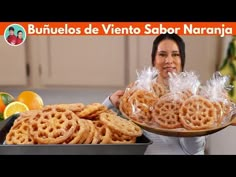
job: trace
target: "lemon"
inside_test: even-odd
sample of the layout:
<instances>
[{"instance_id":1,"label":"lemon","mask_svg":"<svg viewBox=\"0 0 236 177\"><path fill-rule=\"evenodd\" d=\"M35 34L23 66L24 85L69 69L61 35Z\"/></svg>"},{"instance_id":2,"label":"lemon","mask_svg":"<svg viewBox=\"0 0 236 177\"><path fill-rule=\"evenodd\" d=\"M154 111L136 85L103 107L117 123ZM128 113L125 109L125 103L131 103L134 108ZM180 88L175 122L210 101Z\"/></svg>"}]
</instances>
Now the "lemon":
<instances>
[{"instance_id":1,"label":"lemon","mask_svg":"<svg viewBox=\"0 0 236 177\"><path fill-rule=\"evenodd\" d=\"M14 102L9 103L6 107L3 114L4 119L6 119L12 115L18 113L24 112L29 110L29 109L27 105L23 103L18 101L14 101Z\"/></svg>"}]
</instances>

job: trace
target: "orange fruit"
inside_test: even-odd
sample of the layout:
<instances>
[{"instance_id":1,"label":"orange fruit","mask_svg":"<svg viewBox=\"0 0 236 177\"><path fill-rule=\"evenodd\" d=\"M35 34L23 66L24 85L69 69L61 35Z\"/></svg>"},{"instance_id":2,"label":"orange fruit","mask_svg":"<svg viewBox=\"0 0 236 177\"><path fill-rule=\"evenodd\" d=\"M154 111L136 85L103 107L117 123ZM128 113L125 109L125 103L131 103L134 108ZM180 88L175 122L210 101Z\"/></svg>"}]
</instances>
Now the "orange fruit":
<instances>
[{"instance_id":1,"label":"orange fruit","mask_svg":"<svg viewBox=\"0 0 236 177\"><path fill-rule=\"evenodd\" d=\"M3 113L7 105L15 100L15 98L10 94L6 92L0 92L0 120L5 118L3 118Z\"/></svg>"},{"instance_id":2,"label":"orange fruit","mask_svg":"<svg viewBox=\"0 0 236 177\"><path fill-rule=\"evenodd\" d=\"M25 104L26 104L29 109L30 110L34 110L41 109L44 105L42 97L40 95L33 91L23 91L18 95L17 100L18 101L19 101Z\"/></svg>"},{"instance_id":3,"label":"orange fruit","mask_svg":"<svg viewBox=\"0 0 236 177\"><path fill-rule=\"evenodd\" d=\"M3 114L4 119L6 119L12 115L18 113L24 112L29 110L29 109L26 104L23 103L18 101L14 101L10 103L6 106L6 107Z\"/></svg>"}]
</instances>

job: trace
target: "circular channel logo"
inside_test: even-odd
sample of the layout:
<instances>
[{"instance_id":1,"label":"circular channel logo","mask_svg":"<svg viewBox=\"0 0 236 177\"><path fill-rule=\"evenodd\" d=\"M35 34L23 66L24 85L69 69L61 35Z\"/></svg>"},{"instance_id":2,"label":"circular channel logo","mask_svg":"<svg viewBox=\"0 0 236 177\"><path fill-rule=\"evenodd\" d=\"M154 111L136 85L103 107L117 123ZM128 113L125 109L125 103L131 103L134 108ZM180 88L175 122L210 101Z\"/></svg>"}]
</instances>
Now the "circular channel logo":
<instances>
[{"instance_id":1,"label":"circular channel logo","mask_svg":"<svg viewBox=\"0 0 236 177\"><path fill-rule=\"evenodd\" d=\"M26 39L26 33L25 28L18 24L13 24L9 25L5 30L4 35L5 40L9 45L14 46L18 46L24 43Z\"/></svg>"}]
</instances>

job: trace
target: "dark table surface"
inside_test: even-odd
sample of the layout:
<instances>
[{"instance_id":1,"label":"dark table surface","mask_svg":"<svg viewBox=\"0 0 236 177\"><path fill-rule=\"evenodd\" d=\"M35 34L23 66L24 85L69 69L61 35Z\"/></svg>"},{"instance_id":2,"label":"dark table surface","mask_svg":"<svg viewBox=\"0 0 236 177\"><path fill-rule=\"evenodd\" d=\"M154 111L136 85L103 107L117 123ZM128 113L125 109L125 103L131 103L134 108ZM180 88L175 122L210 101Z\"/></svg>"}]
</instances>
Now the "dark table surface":
<instances>
[{"instance_id":1,"label":"dark table surface","mask_svg":"<svg viewBox=\"0 0 236 177\"><path fill-rule=\"evenodd\" d=\"M0 123L0 129L2 129L5 124L5 120L1 120Z\"/></svg>"}]
</instances>

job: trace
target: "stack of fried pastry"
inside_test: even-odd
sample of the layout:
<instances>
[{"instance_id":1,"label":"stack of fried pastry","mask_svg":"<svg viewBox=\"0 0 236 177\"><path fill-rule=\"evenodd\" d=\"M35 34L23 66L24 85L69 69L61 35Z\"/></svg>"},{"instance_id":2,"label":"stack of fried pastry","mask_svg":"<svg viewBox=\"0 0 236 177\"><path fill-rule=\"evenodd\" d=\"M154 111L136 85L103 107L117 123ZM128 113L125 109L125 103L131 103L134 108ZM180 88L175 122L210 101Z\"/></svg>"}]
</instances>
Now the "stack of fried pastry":
<instances>
[{"instance_id":1,"label":"stack of fried pastry","mask_svg":"<svg viewBox=\"0 0 236 177\"><path fill-rule=\"evenodd\" d=\"M120 109L123 114L138 123L141 123L151 127L155 127L159 128L170 129L183 128L189 130L200 130L212 128L219 126L225 123L226 118L230 116L231 105L229 100L225 103L218 101L213 102L209 99L200 95L193 94L190 90L186 90L181 92L175 93L165 92L162 94L155 94L155 92L148 92L142 89L137 89L130 92L126 92L121 99L120 105ZM162 89L155 89L160 93Z\"/></svg>"},{"instance_id":2,"label":"stack of fried pastry","mask_svg":"<svg viewBox=\"0 0 236 177\"><path fill-rule=\"evenodd\" d=\"M170 129L177 128L184 128L188 130L200 130L212 128L219 126L225 122L223 122L230 114L230 103L224 104L221 102L213 102L206 98L202 96L198 95L186 96L187 92L183 93L178 93L180 94L178 97L171 95L161 97L155 104L152 111L152 115L155 121L159 127L164 128Z\"/></svg>"},{"instance_id":3,"label":"stack of fried pastry","mask_svg":"<svg viewBox=\"0 0 236 177\"><path fill-rule=\"evenodd\" d=\"M28 111L21 113L12 126L6 137L6 144L122 144L135 143L137 138L142 135L142 129L131 121L120 117L114 112L108 109L103 105L99 103L93 103L86 105L79 103L74 104L69 104L47 105L41 110Z\"/></svg>"},{"instance_id":4,"label":"stack of fried pastry","mask_svg":"<svg viewBox=\"0 0 236 177\"><path fill-rule=\"evenodd\" d=\"M120 105L119 107L121 112L126 116L140 123L151 125L153 124L152 110L154 104L159 98L167 93L167 89L162 85L158 83L154 82L153 82L149 90L141 88L136 87L134 84L130 84L125 91L124 95L121 97L120 101Z\"/></svg>"}]
</instances>

